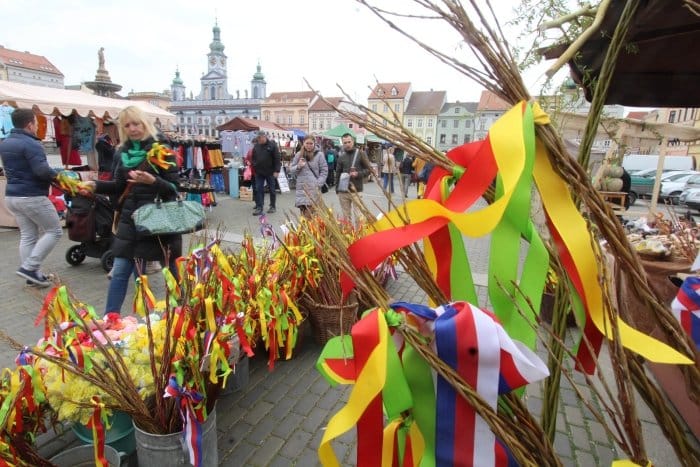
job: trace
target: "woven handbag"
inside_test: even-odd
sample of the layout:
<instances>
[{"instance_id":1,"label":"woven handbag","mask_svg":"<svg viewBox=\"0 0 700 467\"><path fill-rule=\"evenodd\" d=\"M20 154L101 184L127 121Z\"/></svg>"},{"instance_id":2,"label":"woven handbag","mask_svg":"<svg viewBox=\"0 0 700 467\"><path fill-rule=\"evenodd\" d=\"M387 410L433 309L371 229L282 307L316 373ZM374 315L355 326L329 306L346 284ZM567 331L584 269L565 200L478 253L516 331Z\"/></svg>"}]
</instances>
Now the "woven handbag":
<instances>
[{"instance_id":1,"label":"woven handbag","mask_svg":"<svg viewBox=\"0 0 700 467\"><path fill-rule=\"evenodd\" d=\"M142 236L192 233L203 228L205 221L205 212L203 207L199 202L180 200L163 202L158 198L155 202L139 207L132 215L137 233Z\"/></svg>"}]
</instances>

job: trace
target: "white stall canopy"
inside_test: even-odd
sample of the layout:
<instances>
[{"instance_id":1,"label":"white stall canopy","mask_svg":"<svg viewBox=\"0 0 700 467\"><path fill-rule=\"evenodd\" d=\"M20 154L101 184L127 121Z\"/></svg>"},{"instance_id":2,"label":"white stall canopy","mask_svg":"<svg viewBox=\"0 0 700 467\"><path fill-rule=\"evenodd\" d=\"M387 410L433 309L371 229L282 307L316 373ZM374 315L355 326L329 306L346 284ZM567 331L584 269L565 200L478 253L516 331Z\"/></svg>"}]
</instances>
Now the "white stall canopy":
<instances>
[{"instance_id":1,"label":"white stall canopy","mask_svg":"<svg viewBox=\"0 0 700 467\"><path fill-rule=\"evenodd\" d=\"M124 108L131 105L141 108L153 122L159 122L162 129L166 130L176 123L176 117L172 113L151 104L142 101L110 98L99 96L77 91L30 85L5 81L0 81L0 104L6 103L14 107L34 108L46 115L59 115L68 116L74 112L83 117L91 116L104 119L106 118L115 119L118 113Z\"/></svg>"}]
</instances>

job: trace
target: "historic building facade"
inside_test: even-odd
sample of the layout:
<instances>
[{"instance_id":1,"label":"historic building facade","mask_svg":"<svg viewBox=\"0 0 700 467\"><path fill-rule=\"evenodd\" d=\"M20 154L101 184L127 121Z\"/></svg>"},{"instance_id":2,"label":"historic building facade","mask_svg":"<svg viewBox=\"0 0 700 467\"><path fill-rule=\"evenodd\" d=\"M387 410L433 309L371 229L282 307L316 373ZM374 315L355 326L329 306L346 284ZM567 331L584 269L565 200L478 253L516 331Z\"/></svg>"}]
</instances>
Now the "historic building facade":
<instances>
[{"instance_id":1,"label":"historic building facade","mask_svg":"<svg viewBox=\"0 0 700 467\"><path fill-rule=\"evenodd\" d=\"M260 108L266 97L266 82L259 63L250 83L250 90L245 89L241 95L240 91L236 91L236 96L229 93L227 76L228 58L224 52L224 46L220 38L220 29L216 23L213 29L213 40L210 44L207 56L207 71L200 79L200 91L195 97L191 91L187 98L186 88L177 69L171 85L171 101L168 110L177 116L177 133L186 136L217 137L216 127L238 116L247 118L260 119Z\"/></svg>"},{"instance_id":2,"label":"historic building facade","mask_svg":"<svg viewBox=\"0 0 700 467\"><path fill-rule=\"evenodd\" d=\"M434 146L438 150L445 152L453 148L474 140L475 115L478 103L474 102L450 102L445 103L439 114L437 122L437 140Z\"/></svg>"},{"instance_id":3,"label":"historic building facade","mask_svg":"<svg viewBox=\"0 0 700 467\"><path fill-rule=\"evenodd\" d=\"M26 52L21 52L6 48L0 44L0 80L40 86L64 89L64 76L46 57Z\"/></svg>"},{"instance_id":4,"label":"historic building facade","mask_svg":"<svg viewBox=\"0 0 700 467\"><path fill-rule=\"evenodd\" d=\"M296 91L292 92L279 92L271 93L264 101L261 106L262 121L263 120L275 123L289 130L299 129L304 133L309 133L309 109L317 98L316 94L311 91Z\"/></svg>"}]
</instances>

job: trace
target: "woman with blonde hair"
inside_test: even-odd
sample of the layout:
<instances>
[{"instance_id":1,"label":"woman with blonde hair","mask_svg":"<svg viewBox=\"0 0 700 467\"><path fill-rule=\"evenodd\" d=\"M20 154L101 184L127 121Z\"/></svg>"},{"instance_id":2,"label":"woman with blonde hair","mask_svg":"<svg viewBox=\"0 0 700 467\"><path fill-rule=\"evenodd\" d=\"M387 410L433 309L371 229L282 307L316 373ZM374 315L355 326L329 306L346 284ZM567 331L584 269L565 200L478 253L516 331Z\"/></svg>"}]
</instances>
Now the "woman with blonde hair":
<instances>
[{"instance_id":1,"label":"woman with blonde hair","mask_svg":"<svg viewBox=\"0 0 700 467\"><path fill-rule=\"evenodd\" d=\"M302 215L307 215L312 207L315 199L319 196L321 188L325 184L328 173L328 166L323 151L316 149L313 136L307 136L304 140L301 148L295 155L291 163L290 168L291 172L295 174L296 178L295 206L299 208Z\"/></svg>"},{"instance_id":2,"label":"woman with blonde hair","mask_svg":"<svg viewBox=\"0 0 700 467\"><path fill-rule=\"evenodd\" d=\"M182 245L181 235L141 236L137 234L132 215L139 207L153 202L158 197L164 201L175 200L177 192L178 171L175 154L168 148L157 142L157 131L140 108L129 105L118 114L118 127L121 145L116 152L117 163L112 181L95 181L83 182L87 189L97 193L117 195L119 199L118 214L119 218L111 246L115 259L104 312L120 312L128 287L129 277L133 274L136 278L139 272L145 273L145 261L163 261L168 257L170 270L177 277L175 259L181 255Z\"/></svg>"}]
</instances>

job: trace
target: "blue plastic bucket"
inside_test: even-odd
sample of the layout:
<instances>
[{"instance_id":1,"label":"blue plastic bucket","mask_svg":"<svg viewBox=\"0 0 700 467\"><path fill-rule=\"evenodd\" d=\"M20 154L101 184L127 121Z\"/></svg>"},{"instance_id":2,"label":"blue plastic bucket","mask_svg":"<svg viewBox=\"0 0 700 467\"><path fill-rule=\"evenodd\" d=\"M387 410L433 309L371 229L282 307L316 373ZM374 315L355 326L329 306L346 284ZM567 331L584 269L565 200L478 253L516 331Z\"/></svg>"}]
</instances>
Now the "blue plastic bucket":
<instances>
[{"instance_id":1,"label":"blue plastic bucket","mask_svg":"<svg viewBox=\"0 0 700 467\"><path fill-rule=\"evenodd\" d=\"M114 411L110 418L111 426L105 433L105 444L113 448L118 452L124 453L128 456L134 452L136 448L136 443L133 424L130 416L124 412ZM93 444L93 439L92 430L81 424L73 424L72 429L77 438L84 444Z\"/></svg>"}]
</instances>

